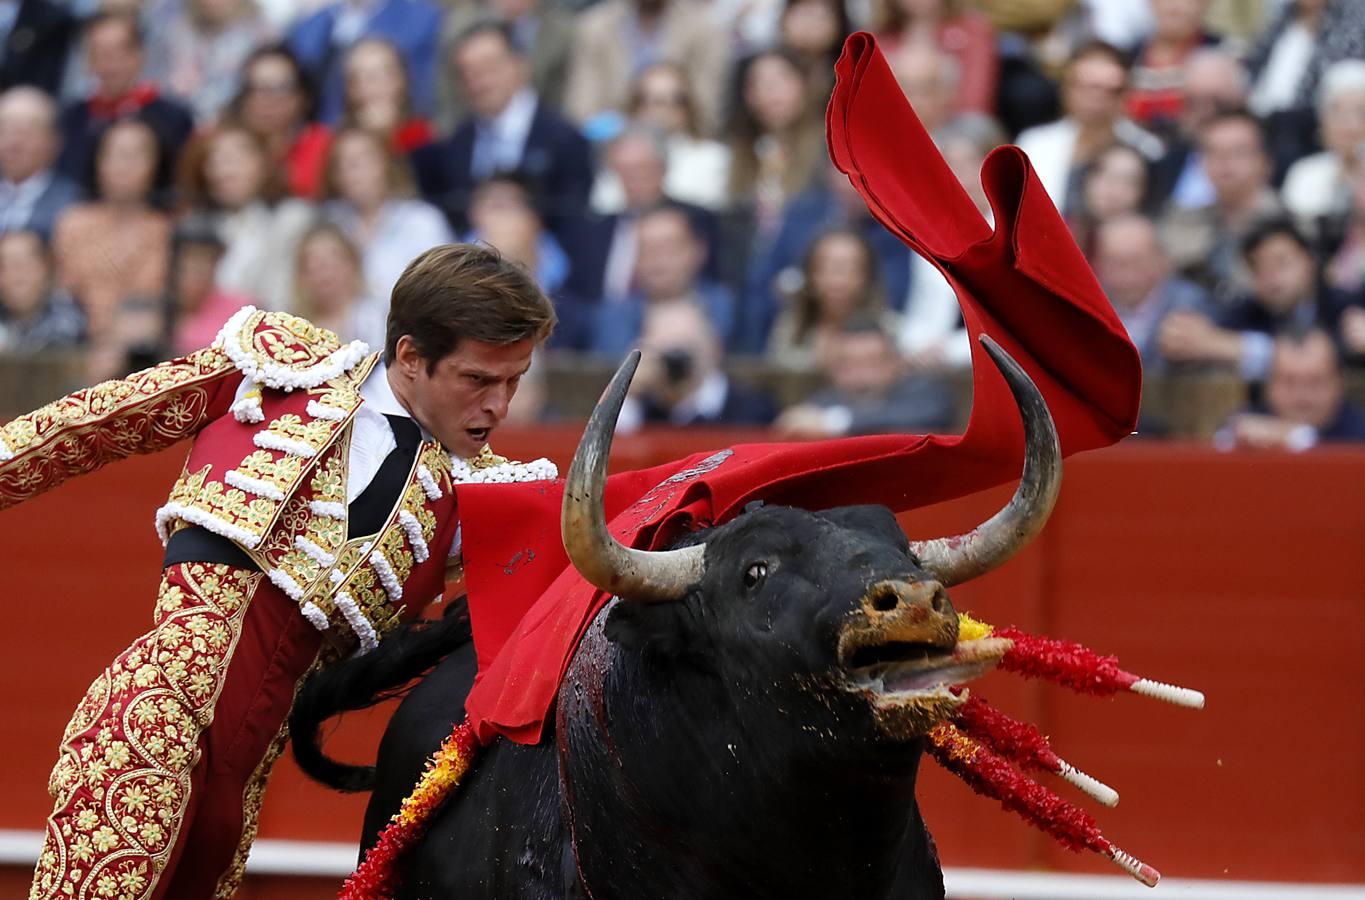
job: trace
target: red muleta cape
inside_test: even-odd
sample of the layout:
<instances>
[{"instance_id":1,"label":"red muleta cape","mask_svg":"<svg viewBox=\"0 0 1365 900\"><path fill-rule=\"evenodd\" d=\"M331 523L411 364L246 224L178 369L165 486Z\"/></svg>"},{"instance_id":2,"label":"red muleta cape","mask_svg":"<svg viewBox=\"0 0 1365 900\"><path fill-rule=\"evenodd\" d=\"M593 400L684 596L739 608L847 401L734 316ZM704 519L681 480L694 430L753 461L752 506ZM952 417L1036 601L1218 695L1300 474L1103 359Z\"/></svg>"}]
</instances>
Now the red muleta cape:
<instances>
[{"instance_id":1,"label":"red muleta cape","mask_svg":"<svg viewBox=\"0 0 1365 900\"><path fill-rule=\"evenodd\" d=\"M872 36L852 34L836 67L837 81L827 112L827 139L834 163L849 177L879 221L939 268L954 285L973 344L973 410L965 435L873 436L817 442L743 445L609 478L606 493L607 517L616 539L636 548L662 549L686 530L724 522L753 499L817 509L875 502L903 511L976 492L1018 478L1024 442L1019 415L1005 382L974 339L983 332L993 337L1030 373L1054 415L1064 455L1113 444L1133 431L1139 405L1141 373L1139 355L1024 154L1012 145L991 152L981 174L997 225L993 232L957 181L908 104ZM607 599L569 568L559 531L562 484L468 485L458 487L469 602L480 673L465 707L481 743L500 735L527 744L540 741L563 674L586 626Z\"/></svg>"}]
</instances>

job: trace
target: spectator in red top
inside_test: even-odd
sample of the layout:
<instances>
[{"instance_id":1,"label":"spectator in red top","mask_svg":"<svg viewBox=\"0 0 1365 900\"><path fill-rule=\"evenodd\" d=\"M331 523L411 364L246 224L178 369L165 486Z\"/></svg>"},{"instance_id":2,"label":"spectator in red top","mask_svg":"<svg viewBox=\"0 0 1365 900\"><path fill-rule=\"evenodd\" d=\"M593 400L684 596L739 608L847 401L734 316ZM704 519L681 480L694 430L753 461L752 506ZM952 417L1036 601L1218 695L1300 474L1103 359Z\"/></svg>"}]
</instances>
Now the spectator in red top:
<instances>
[{"instance_id":1,"label":"spectator in red top","mask_svg":"<svg viewBox=\"0 0 1365 900\"><path fill-rule=\"evenodd\" d=\"M237 120L266 144L274 170L284 172L283 179L288 195L314 200L320 192L330 138L329 130L312 120L314 102L310 82L295 56L284 45L272 45L256 50L244 63L241 90L233 105Z\"/></svg>"},{"instance_id":2,"label":"spectator in red top","mask_svg":"<svg viewBox=\"0 0 1365 900\"><path fill-rule=\"evenodd\" d=\"M952 55L957 61L961 76L958 84L957 111L976 111L994 115L999 63L994 30L987 16L968 7L960 0L876 0L874 7L874 30L884 52L890 58L908 50L936 48Z\"/></svg>"},{"instance_id":3,"label":"spectator in red top","mask_svg":"<svg viewBox=\"0 0 1365 900\"><path fill-rule=\"evenodd\" d=\"M413 114L408 68L397 47L386 39L371 36L356 42L347 53L344 65L345 83L345 109L343 125L371 131L388 138L395 153L404 157L414 150L432 143L434 135L430 120Z\"/></svg>"},{"instance_id":4,"label":"spectator in red top","mask_svg":"<svg viewBox=\"0 0 1365 900\"><path fill-rule=\"evenodd\" d=\"M1130 88L1127 99L1129 117L1142 125L1159 129L1172 130L1179 121L1182 109L1182 94L1186 60L1195 49L1219 43L1220 37L1208 31L1204 25L1209 0L1151 0L1154 28L1151 37L1136 48L1130 75Z\"/></svg>"}]
</instances>

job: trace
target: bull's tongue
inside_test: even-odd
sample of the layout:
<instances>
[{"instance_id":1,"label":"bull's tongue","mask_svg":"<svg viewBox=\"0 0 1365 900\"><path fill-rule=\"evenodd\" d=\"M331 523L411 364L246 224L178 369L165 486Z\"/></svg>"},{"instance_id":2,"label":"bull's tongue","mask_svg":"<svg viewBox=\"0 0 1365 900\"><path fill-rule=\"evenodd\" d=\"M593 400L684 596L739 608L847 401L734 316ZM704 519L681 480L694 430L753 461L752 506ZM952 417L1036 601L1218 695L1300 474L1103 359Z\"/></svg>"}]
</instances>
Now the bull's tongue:
<instances>
[{"instance_id":1,"label":"bull's tongue","mask_svg":"<svg viewBox=\"0 0 1365 900\"><path fill-rule=\"evenodd\" d=\"M958 643L951 652L922 663L890 665L878 672L881 691L889 694L912 693L928 691L947 686L962 684L980 676L996 666L1010 646L1009 641L996 637Z\"/></svg>"}]
</instances>

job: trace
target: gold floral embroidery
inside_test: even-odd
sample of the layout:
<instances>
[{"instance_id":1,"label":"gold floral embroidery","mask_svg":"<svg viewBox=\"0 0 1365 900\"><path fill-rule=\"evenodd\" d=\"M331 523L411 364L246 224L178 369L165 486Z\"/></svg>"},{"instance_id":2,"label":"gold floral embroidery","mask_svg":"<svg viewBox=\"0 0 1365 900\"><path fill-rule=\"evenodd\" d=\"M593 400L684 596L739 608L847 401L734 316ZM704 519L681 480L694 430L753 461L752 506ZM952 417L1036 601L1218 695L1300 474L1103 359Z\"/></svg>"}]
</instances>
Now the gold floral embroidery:
<instances>
[{"instance_id":1,"label":"gold floral embroidery","mask_svg":"<svg viewBox=\"0 0 1365 900\"><path fill-rule=\"evenodd\" d=\"M150 895L179 833L190 791L190 772L198 757L197 740L211 719L240 630L248 599L263 576L221 564L187 564L168 570L158 595L154 630L133 642L93 684L64 732L61 755L48 784L56 802L29 897L44 900L61 896L140 898Z\"/></svg>"},{"instance_id":2,"label":"gold floral embroidery","mask_svg":"<svg viewBox=\"0 0 1365 900\"><path fill-rule=\"evenodd\" d=\"M0 508L11 506L76 476L138 452L159 451L194 433L208 421L211 383L236 374L223 350L208 348L137 373L120 380L105 382L72 394L0 426L0 440L14 458L0 463Z\"/></svg>"},{"instance_id":3,"label":"gold floral embroidery","mask_svg":"<svg viewBox=\"0 0 1365 900\"><path fill-rule=\"evenodd\" d=\"M339 339L332 331L321 328L302 318L281 312L270 313L262 312L251 318L237 337L243 347L261 360L295 368L306 368L319 363L342 345Z\"/></svg>"},{"instance_id":4,"label":"gold floral embroidery","mask_svg":"<svg viewBox=\"0 0 1365 900\"><path fill-rule=\"evenodd\" d=\"M289 412L271 422L265 432L288 441L306 445L315 453L321 450L333 435L338 423L323 419L311 419L305 422L303 417Z\"/></svg>"},{"instance_id":5,"label":"gold floral embroidery","mask_svg":"<svg viewBox=\"0 0 1365 900\"><path fill-rule=\"evenodd\" d=\"M251 478L269 483L283 493L289 492L303 472L304 460L300 458L281 453L276 453L266 450L258 450L245 457L237 467L237 471Z\"/></svg>"}]
</instances>

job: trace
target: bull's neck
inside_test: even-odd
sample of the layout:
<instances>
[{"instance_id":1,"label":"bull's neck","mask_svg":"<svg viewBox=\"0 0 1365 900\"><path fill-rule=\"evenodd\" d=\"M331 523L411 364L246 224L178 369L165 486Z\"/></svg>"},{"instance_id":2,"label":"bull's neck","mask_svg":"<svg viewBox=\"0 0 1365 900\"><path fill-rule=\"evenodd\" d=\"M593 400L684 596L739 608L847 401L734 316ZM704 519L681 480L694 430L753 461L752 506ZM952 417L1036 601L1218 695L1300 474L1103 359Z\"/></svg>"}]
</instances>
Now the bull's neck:
<instances>
[{"instance_id":1,"label":"bull's neck","mask_svg":"<svg viewBox=\"0 0 1365 900\"><path fill-rule=\"evenodd\" d=\"M744 695L737 700L704 679L664 677L640 660L614 650L598 635L588 634L561 694L559 725L569 817L581 874L593 900L624 898L704 898L740 896L798 898L942 898L942 876L914 799L918 753L903 755L894 766L852 765L811 752L812 743L801 739L800 726L777 713L743 709Z\"/></svg>"}]
</instances>

